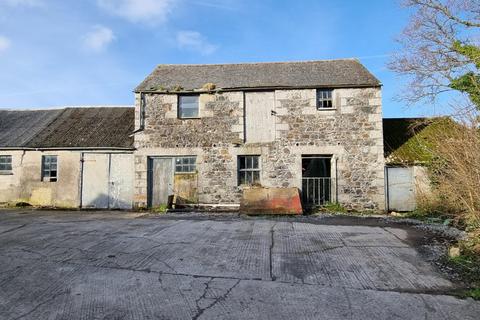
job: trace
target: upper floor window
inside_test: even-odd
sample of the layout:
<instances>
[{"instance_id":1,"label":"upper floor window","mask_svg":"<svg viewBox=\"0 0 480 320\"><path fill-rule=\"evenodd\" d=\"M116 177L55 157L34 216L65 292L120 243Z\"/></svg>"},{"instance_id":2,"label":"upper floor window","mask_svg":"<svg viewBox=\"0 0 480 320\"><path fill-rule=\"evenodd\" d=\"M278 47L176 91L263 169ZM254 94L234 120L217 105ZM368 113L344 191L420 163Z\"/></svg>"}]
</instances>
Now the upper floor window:
<instances>
[{"instance_id":1,"label":"upper floor window","mask_svg":"<svg viewBox=\"0 0 480 320\"><path fill-rule=\"evenodd\" d=\"M11 173L12 169L12 156L10 155L0 155L0 174L7 174Z\"/></svg>"},{"instance_id":2,"label":"upper floor window","mask_svg":"<svg viewBox=\"0 0 480 320\"><path fill-rule=\"evenodd\" d=\"M333 104L333 100L332 96L333 90L329 89L317 89L317 95L316 93L317 99L317 109L329 109L334 108Z\"/></svg>"},{"instance_id":3,"label":"upper floor window","mask_svg":"<svg viewBox=\"0 0 480 320\"><path fill-rule=\"evenodd\" d=\"M57 168L57 156L55 155L45 155L47 156L42 156L42 181L45 181L56 182L57 180L58 173Z\"/></svg>"},{"instance_id":4,"label":"upper floor window","mask_svg":"<svg viewBox=\"0 0 480 320\"><path fill-rule=\"evenodd\" d=\"M194 156L184 156L182 157L176 157L175 160L175 172L178 173L194 173L196 169L196 157Z\"/></svg>"},{"instance_id":5,"label":"upper floor window","mask_svg":"<svg viewBox=\"0 0 480 320\"><path fill-rule=\"evenodd\" d=\"M199 115L199 95L179 95L178 98L178 117L181 118L197 118Z\"/></svg>"},{"instance_id":6,"label":"upper floor window","mask_svg":"<svg viewBox=\"0 0 480 320\"><path fill-rule=\"evenodd\" d=\"M238 156L238 185L253 185L260 182L260 156L254 155L256 156L247 156Z\"/></svg>"}]
</instances>

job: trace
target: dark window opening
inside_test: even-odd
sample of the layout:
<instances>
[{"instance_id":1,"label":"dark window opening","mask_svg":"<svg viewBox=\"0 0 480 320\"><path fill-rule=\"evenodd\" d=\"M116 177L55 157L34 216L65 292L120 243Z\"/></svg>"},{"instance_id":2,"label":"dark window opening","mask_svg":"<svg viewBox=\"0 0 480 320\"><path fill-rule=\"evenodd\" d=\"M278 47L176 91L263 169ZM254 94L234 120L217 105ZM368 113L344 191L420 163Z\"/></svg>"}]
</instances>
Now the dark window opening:
<instances>
[{"instance_id":1,"label":"dark window opening","mask_svg":"<svg viewBox=\"0 0 480 320\"><path fill-rule=\"evenodd\" d=\"M260 156L238 156L238 185L252 185L260 183Z\"/></svg>"},{"instance_id":2,"label":"dark window opening","mask_svg":"<svg viewBox=\"0 0 480 320\"><path fill-rule=\"evenodd\" d=\"M331 173L331 157L311 156L303 156L302 159L302 177L330 177Z\"/></svg>"},{"instance_id":3,"label":"dark window opening","mask_svg":"<svg viewBox=\"0 0 480 320\"><path fill-rule=\"evenodd\" d=\"M178 117L181 118L197 118L199 115L199 95L179 95L178 98Z\"/></svg>"},{"instance_id":4,"label":"dark window opening","mask_svg":"<svg viewBox=\"0 0 480 320\"><path fill-rule=\"evenodd\" d=\"M48 155L46 156L42 156L42 181L56 182L57 180L58 173L57 168L57 156L53 155Z\"/></svg>"},{"instance_id":5,"label":"dark window opening","mask_svg":"<svg viewBox=\"0 0 480 320\"><path fill-rule=\"evenodd\" d=\"M333 90L329 89L318 89L317 92L317 109L324 109L333 108L333 101L332 94Z\"/></svg>"}]
</instances>

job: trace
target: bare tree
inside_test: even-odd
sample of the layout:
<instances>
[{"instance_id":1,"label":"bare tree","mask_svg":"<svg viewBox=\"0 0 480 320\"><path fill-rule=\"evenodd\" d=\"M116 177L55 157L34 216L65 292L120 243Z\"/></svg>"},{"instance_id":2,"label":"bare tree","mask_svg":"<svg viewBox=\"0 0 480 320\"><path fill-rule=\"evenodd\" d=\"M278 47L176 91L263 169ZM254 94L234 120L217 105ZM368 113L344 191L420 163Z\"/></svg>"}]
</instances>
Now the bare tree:
<instances>
[{"instance_id":1,"label":"bare tree","mask_svg":"<svg viewBox=\"0 0 480 320\"><path fill-rule=\"evenodd\" d=\"M409 84L400 97L410 103L414 103L425 99L434 100L443 92L453 90L464 92L473 104L479 107L471 93L480 97L479 79L480 57L480 0L405 0L404 5L414 11L410 21L397 41L401 44L402 50L394 55L389 65L390 69L409 78Z\"/></svg>"}]
</instances>

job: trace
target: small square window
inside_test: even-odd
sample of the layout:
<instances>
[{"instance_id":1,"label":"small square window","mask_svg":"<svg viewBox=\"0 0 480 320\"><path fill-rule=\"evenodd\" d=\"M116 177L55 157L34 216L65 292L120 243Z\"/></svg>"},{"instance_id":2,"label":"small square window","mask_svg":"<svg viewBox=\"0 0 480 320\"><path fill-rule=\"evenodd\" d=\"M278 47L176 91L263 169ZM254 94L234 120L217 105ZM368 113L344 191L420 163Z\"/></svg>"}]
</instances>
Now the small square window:
<instances>
[{"instance_id":1,"label":"small square window","mask_svg":"<svg viewBox=\"0 0 480 320\"><path fill-rule=\"evenodd\" d=\"M12 156L10 155L1 155L0 158L0 173L11 173L12 169Z\"/></svg>"},{"instance_id":2,"label":"small square window","mask_svg":"<svg viewBox=\"0 0 480 320\"><path fill-rule=\"evenodd\" d=\"M178 98L178 117L181 118L197 118L199 115L199 95L179 95Z\"/></svg>"},{"instance_id":3,"label":"small square window","mask_svg":"<svg viewBox=\"0 0 480 320\"><path fill-rule=\"evenodd\" d=\"M317 92L317 108L318 110L325 109L330 109L334 108L333 101L333 90L329 89L318 89Z\"/></svg>"},{"instance_id":4,"label":"small square window","mask_svg":"<svg viewBox=\"0 0 480 320\"><path fill-rule=\"evenodd\" d=\"M259 156L238 156L238 185L252 185L260 182L260 165Z\"/></svg>"},{"instance_id":5,"label":"small square window","mask_svg":"<svg viewBox=\"0 0 480 320\"><path fill-rule=\"evenodd\" d=\"M42 156L42 181L56 182L57 180L57 156L53 155L48 155L46 156Z\"/></svg>"},{"instance_id":6,"label":"small square window","mask_svg":"<svg viewBox=\"0 0 480 320\"><path fill-rule=\"evenodd\" d=\"M186 156L184 157L176 157L175 160L175 172L178 173L194 173L196 170L196 157L194 156Z\"/></svg>"}]
</instances>

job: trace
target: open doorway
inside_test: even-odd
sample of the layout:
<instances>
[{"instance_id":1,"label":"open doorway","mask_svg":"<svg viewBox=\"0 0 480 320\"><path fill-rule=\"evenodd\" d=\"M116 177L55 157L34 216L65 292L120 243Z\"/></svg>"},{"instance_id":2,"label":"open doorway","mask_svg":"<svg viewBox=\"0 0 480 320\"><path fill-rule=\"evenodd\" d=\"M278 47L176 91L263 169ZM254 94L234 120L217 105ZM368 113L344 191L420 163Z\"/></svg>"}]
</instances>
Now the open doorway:
<instances>
[{"instance_id":1,"label":"open doorway","mask_svg":"<svg viewBox=\"0 0 480 320\"><path fill-rule=\"evenodd\" d=\"M331 178L332 156L328 155L302 155L302 199L304 206L308 207L319 206L323 205L331 201L332 180Z\"/></svg>"}]
</instances>

